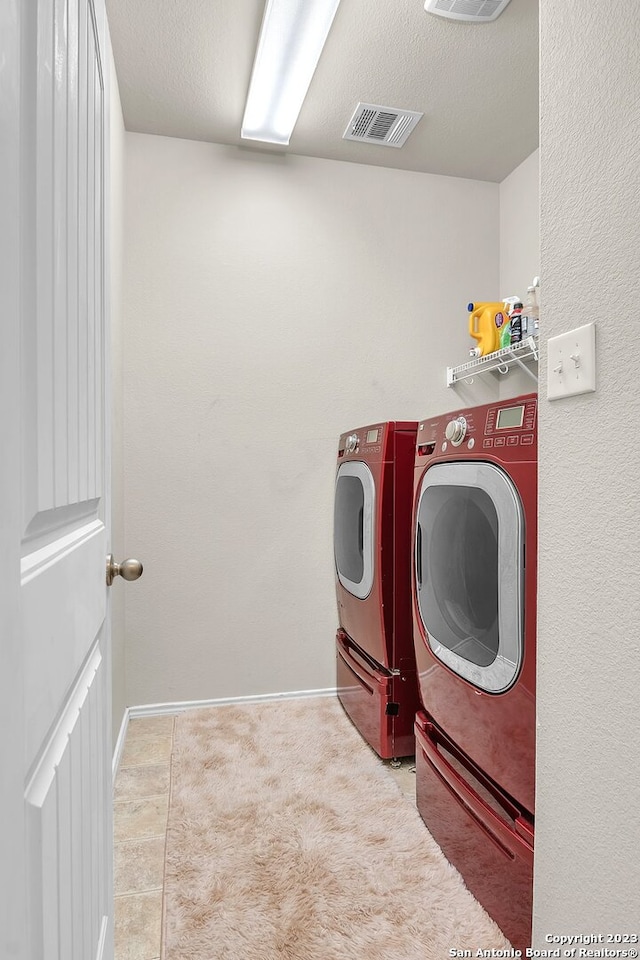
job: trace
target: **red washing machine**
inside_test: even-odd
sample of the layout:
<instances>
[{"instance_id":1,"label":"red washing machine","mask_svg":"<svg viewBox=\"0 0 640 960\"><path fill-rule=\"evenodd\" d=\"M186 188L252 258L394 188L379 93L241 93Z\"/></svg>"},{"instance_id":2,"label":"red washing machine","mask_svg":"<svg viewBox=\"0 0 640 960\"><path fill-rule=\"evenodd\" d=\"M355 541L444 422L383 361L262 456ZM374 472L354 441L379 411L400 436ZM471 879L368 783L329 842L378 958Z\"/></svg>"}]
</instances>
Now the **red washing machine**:
<instances>
[{"instance_id":1,"label":"red washing machine","mask_svg":"<svg viewBox=\"0 0 640 960\"><path fill-rule=\"evenodd\" d=\"M422 709L416 717L417 806L430 831L483 906L518 948L530 947L534 824L537 511L537 394L532 394L423 421L418 427L414 477L413 633Z\"/></svg>"},{"instance_id":2,"label":"red washing machine","mask_svg":"<svg viewBox=\"0 0 640 960\"><path fill-rule=\"evenodd\" d=\"M414 722L419 703L411 617L411 533L413 474L417 422L393 422L370 425L342 435L339 442L334 515L334 547L339 628L336 635L337 691L344 708L365 739L381 757L387 759L411 755L415 753Z\"/></svg>"}]
</instances>

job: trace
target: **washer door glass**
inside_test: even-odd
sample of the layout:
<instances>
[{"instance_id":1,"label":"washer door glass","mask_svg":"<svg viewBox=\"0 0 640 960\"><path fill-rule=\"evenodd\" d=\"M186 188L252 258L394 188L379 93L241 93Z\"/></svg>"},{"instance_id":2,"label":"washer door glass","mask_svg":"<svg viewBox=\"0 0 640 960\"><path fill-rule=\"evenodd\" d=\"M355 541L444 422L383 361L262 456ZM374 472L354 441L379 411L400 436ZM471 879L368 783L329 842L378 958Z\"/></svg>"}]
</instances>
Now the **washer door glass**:
<instances>
[{"instance_id":1,"label":"washer door glass","mask_svg":"<svg viewBox=\"0 0 640 960\"><path fill-rule=\"evenodd\" d=\"M334 508L334 552L337 575L342 585L351 593L360 599L366 598L371 590L373 582L373 568L374 546L373 523L375 496L374 480L369 467L362 461L348 461L339 467L336 482Z\"/></svg>"},{"instance_id":2,"label":"washer door glass","mask_svg":"<svg viewBox=\"0 0 640 960\"><path fill-rule=\"evenodd\" d=\"M430 647L436 656L457 673L480 688L495 693L508 689L518 674L522 658L523 515L519 497L513 483L503 471L491 464L475 462L434 465L425 475L419 496L416 544L416 579L419 610Z\"/></svg>"}]
</instances>

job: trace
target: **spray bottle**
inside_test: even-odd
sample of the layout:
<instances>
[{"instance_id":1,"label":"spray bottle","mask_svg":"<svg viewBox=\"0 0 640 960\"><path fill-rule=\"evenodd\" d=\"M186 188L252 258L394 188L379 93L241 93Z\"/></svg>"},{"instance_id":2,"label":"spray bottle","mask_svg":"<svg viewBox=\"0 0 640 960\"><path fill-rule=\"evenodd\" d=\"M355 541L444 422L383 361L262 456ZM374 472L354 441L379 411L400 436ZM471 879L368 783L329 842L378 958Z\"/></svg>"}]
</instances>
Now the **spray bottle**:
<instances>
[{"instance_id":1,"label":"spray bottle","mask_svg":"<svg viewBox=\"0 0 640 960\"><path fill-rule=\"evenodd\" d=\"M527 294L527 299L522 316L522 338L530 336L538 335L539 319L539 308L536 296L536 288L539 287L539 277L535 277L531 286L528 287Z\"/></svg>"}]
</instances>

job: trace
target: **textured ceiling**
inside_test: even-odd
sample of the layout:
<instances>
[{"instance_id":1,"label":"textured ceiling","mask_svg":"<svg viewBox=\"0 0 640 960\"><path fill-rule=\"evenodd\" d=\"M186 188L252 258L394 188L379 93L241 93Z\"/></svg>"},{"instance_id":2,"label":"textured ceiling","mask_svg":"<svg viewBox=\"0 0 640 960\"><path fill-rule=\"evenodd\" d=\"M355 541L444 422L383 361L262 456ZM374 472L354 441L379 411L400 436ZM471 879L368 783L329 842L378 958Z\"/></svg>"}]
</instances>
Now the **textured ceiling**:
<instances>
[{"instance_id":1,"label":"textured ceiling","mask_svg":"<svg viewBox=\"0 0 640 960\"><path fill-rule=\"evenodd\" d=\"M107 0L114 55L127 130L262 149L499 182L538 146L538 0L512 0L498 20L479 25L450 21L425 13L423 0L342 0L290 142L287 148L255 145L240 139L240 129L265 0ZM424 112L424 116L401 149L342 140L342 136L358 101Z\"/></svg>"}]
</instances>

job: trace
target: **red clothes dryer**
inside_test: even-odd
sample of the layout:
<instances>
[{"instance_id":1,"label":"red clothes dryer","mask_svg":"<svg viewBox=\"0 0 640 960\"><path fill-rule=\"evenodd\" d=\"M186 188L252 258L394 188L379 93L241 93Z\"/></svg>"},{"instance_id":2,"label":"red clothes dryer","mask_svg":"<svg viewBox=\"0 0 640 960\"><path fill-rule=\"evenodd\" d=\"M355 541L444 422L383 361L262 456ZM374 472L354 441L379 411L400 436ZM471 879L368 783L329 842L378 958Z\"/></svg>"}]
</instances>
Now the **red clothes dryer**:
<instances>
[{"instance_id":1,"label":"red clothes dryer","mask_svg":"<svg viewBox=\"0 0 640 960\"><path fill-rule=\"evenodd\" d=\"M470 889L516 946L530 946L535 768L536 565L537 561L537 394L425 420L419 425L416 444L413 535L413 632L422 709L416 719L417 804L423 819L451 862L459 869Z\"/></svg>"},{"instance_id":2,"label":"red clothes dryer","mask_svg":"<svg viewBox=\"0 0 640 960\"><path fill-rule=\"evenodd\" d=\"M336 635L337 689L341 703L365 739L385 760L415 753L414 720L419 705L411 617L411 532L413 473L417 422L387 422L362 427L340 436L334 507L334 548L339 628Z\"/></svg>"}]
</instances>

